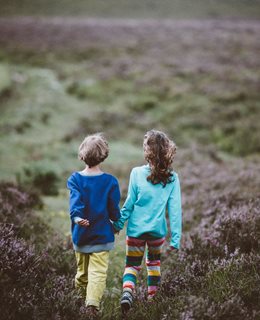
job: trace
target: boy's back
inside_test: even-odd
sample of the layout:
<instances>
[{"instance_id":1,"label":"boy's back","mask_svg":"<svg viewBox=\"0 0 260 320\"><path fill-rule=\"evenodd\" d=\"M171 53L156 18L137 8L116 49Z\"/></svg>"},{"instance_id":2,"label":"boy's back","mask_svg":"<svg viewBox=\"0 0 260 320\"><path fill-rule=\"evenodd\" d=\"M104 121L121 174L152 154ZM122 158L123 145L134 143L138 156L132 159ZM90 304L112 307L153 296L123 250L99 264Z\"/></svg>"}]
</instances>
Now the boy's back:
<instances>
[{"instance_id":1,"label":"boy's back","mask_svg":"<svg viewBox=\"0 0 260 320\"><path fill-rule=\"evenodd\" d=\"M72 236L73 242L76 246L104 244L107 243L114 242L114 234L110 220L117 220L119 215L119 210L117 205L120 197L117 179L112 175L105 173L94 175L87 175L77 172L72 174L68 180L68 187L70 190L70 204L72 220ZM74 218L76 217L89 220L89 226L86 228L75 223Z\"/></svg>"}]
</instances>

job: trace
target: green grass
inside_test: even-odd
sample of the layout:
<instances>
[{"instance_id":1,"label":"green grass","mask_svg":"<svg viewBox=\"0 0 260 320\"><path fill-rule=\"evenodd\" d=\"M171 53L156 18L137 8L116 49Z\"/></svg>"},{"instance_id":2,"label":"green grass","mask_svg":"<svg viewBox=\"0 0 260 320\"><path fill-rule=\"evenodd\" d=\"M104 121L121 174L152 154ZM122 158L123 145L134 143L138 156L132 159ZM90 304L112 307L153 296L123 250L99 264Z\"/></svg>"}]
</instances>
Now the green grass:
<instances>
[{"instance_id":1,"label":"green grass","mask_svg":"<svg viewBox=\"0 0 260 320\"><path fill-rule=\"evenodd\" d=\"M9 69L8 65L4 64L0 64L0 95L4 93L9 89L10 89L11 85L11 73Z\"/></svg>"},{"instance_id":2,"label":"green grass","mask_svg":"<svg viewBox=\"0 0 260 320\"><path fill-rule=\"evenodd\" d=\"M213 71L203 74L193 72L169 75L163 80L164 68L162 61L156 83L150 82L138 83L149 74L150 70L144 70L141 76L131 73L125 78L115 74L113 69L108 80L100 78L99 71L98 58L91 58L95 67L88 67L89 60L79 61L72 59L59 59L59 54L52 54L52 61L43 54L40 66L34 64L34 57L38 55L32 53L25 63L17 65L12 59L16 59L16 55L5 56L5 63L0 65L2 69L2 87L11 91L8 97L3 96L1 102L0 137L1 135L0 156L1 167L0 178L14 180L17 173L21 172L25 164L46 161L56 168L56 172L61 177L61 187L65 185L66 177L73 171L83 167L77 159L77 147L86 134L99 131L105 131L111 143L111 153L104 167L121 178L128 175L130 166L142 162L142 137L145 132L154 127L167 131L181 148L190 146L194 143L205 145L214 145L221 151L238 156L256 154L260 152L259 137L260 128L255 120L259 113L259 95L255 86L255 80L249 81L245 90L248 73L243 76L235 67L231 67L228 76L223 78ZM251 73L250 78L258 77L257 70L248 69ZM117 52L117 59L124 57L124 53ZM229 89L230 83L236 87Z\"/></svg>"},{"instance_id":3,"label":"green grass","mask_svg":"<svg viewBox=\"0 0 260 320\"><path fill-rule=\"evenodd\" d=\"M260 4L259 0L248 1L238 0L219 1L201 0L191 1L193 0L166 0L162 1L150 0L139 1L135 0L130 1L126 0L121 1L115 0L79 0L75 1L65 0L36 0L32 1L28 0L21 1L13 0L6 1L0 0L1 16L14 15L46 15L55 16L68 15L96 17L139 18L176 18L221 17L244 17L257 18L260 14Z\"/></svg>"}]
</instances>

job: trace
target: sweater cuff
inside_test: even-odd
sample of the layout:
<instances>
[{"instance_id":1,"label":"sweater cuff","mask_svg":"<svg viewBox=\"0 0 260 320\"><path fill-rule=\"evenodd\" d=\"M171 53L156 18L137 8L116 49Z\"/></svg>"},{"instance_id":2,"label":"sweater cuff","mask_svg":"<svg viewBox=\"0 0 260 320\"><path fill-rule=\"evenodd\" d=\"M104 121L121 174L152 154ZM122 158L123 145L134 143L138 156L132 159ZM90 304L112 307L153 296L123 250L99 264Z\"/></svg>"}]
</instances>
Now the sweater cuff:
<instances>
[{"instance_id":1,"label":"sweater cuff","mask_svg":"<svg viewBox=\"0 0 260 320\"><path fill-rule=\"evenodd\" d=\"M178 250L180 249L180 241L177 242L175 239L175 241L171 240L173 241L170 241L170 246L171 246Z\"/></svg>"},{"instance_id":2,"label":"sweater cuff","mask_svg":"<svg viewBox=\"0 0 260 320\"><path fill-rule=\"evenodd\" d=\"M112 225L113 225L113 227L116 231L120 231L121 229L120 228L116 223L115 221Z\"/></svg>"},{"instance_id":3,"label":"sweater cuff","mask_svg":"<svg viewBox=\"0 0 260 320\"><path fill-rule=\"evenodd\" d=\"M85 219L79 218L81 217L76 216L75 218L74 216L74 223L76 223L76 224L81 221Z\"/></svg>"}]
</instances>

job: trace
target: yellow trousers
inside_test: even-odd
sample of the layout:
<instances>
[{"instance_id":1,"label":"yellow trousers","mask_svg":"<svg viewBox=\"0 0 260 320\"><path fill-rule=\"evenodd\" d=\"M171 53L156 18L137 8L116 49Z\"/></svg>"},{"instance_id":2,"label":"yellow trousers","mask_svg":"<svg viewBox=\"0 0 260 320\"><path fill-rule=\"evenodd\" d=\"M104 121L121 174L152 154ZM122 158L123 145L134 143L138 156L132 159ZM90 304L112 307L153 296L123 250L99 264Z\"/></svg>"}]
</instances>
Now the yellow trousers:
<instances>
[{"instance_id":1,"label":"yellow trousers","mask_svg":"<svg viewBox=\"0 0 260 320\"><path fill-rule=\"evenodd\" d=\"M77 272L75 278L75 285L80 291L86 300L86 306L90 305L94 306L99 309L101 300L106 286L107 270L108 268L109 254L108 250L96 253L85 253L75 252L77 264Z\"/></svg>"}]
</instances>

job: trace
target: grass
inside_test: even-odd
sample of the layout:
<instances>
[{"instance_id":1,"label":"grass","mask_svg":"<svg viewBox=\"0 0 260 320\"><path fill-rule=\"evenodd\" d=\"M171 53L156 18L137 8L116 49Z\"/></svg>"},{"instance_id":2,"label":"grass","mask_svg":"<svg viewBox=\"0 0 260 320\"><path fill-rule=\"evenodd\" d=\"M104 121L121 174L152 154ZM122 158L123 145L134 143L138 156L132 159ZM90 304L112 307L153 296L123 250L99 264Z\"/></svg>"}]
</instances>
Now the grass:
<instances>
[{"instance_id":1,"label":"grass","mask_svg":"<svg viewBox=\"0 0 260 320\"><path fill-rule=\"evenodd\" d=\"M130 18L178 18L225 17L243 17L258 18L260 13L259 10L260 4L258 0L254 0L249 2L240 0L239 1L231 0L227 1L221 0L222 1L199 0L195 3L191 0L168 0L160 2L154 0L132 1L122 0L124 1L112 0L105 1L99 0L86 0L88 1L79 0L72 2L68 0L56 0L52 1L48 0L37 0L33 1L27 0L20 2L16 0L0 1L2 16L17 15L46 15L55 16L68 15L97 17Z\"/></svg>"}]
</instances>

